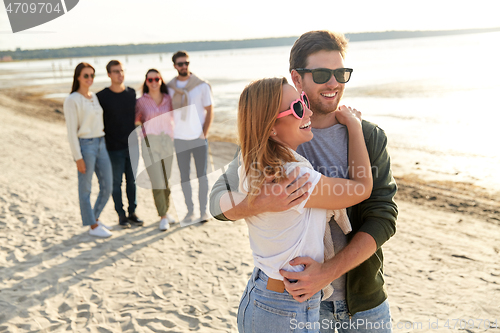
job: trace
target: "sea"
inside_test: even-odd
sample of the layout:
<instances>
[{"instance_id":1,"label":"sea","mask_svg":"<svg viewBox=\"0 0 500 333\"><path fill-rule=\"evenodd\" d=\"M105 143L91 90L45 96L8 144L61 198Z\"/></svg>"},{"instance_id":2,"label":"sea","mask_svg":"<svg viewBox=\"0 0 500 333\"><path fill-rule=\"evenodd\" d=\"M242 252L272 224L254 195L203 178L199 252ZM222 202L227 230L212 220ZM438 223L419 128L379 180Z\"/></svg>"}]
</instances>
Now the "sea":
<instances>
[{"instance_id":1,"label":"sea","mask_svg":"<svg viewBox=\"0 0 500 333\"><path fill-rule=\"evenodd\" d=\"M500 64L499 32L473 34L355 42L350 43L345 65L354 69L351 80L347 84L342 104L349 105L362 111L364 118L379 125L386 132L393 165L401 173L414 174L425 179L436 179L470 183L494 192L500 190L500 130L496 123L500 118ZM190 52L191 71L211 82L213 92L215 116L219 126L226 126L229 132L235 129L237 104L241 91L252 80L268 77L284 76L290 80L287 63L291 46ZM90 62L96 69L95 86L105 86L109 81L104 67L110 59L118 59L125 64L126 85L139 88L148 68L157 68L167 81L177 74L171 63L171 53L155 54L125 55L0 63L0 89L19 87L42 87L48 98L65 98L69 91L75 66L82 61ZM54 88L68 85L67 92Z\"/></svg>"}]
</instances>

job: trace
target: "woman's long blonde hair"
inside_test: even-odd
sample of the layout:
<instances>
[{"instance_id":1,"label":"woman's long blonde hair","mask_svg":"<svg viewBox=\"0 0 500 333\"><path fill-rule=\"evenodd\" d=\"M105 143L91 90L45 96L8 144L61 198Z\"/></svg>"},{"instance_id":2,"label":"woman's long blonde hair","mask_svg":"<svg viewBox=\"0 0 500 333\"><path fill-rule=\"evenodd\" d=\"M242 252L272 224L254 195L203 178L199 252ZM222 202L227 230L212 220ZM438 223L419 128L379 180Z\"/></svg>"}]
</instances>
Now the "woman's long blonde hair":
<instances>
[{"instance_id":1,"label":"woman's long blonde hair","mask_svg":"<svg viewBox=\"0 0 500 333\"><path fill-rule=\"evenodd\" d=\"M283 169L284 163L295 161L292 151L280 143L270 139L271 130L276 122L283 95L283 85L287 83L286 78L265 78L251 83L244 89L240 97L238 108L238 126L239 138L243 160L243 165L245 169L249 187L248 193L250 204L258 194L265 180L265 176L275 176L275 180L279 181L286 176Z\"/></svg>"}]
</instances>

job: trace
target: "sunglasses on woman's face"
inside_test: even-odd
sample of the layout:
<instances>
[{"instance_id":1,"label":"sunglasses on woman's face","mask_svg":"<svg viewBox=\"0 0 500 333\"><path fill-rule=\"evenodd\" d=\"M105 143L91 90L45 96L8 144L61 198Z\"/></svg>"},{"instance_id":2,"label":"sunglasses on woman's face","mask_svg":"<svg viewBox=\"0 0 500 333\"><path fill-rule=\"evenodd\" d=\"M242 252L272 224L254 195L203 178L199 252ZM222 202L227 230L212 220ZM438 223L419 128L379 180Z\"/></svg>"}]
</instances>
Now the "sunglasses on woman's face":
<instances>
[{"instance_id":1,"label":"sunglasses on woman's face","mask_svg":"<svg viewBox=\"0 0 500 333\"><path fill-rule=\"evenodd\" d=\"M89 77L93 79L94 79L95 75L96 74L83 74L83 78L86 79L90 78Z\"/></svg>"},{"instance_id":2,"label":"sunglasses on woman's face","mask_svg":"<svg viewBox=\"0 0 500 333\"><path fill-rule=\"evenodd\" d=\"M340 68L333 70L325 68L310 69L302 68L297 68L296 71L299 72L312 73L313 81L317 84L323 84L329 81L333 75L338 83L347 83L350 79L353 69L349 68Z\"/></svg>"},{"instance_id":3,"label":"sunglasses on woman's face","mask_svg":"<svg viewBox=\"0 0 500 333\"><path fill-rule=\"evenodd\" d=\"M286 110L287 111L280 112L277 118L281 118L286 116L292 114L298 119L302 119L304 116L305 111L304 113L306 107L309 108L309 101L305 92L302 92L302 93L299 99L297 99L290 104L290 109Z\"/></svg>"},{"instance_id":4,"label":"sunglasses on woman's face","mask_svg":"<svg viewBox=\"0 0 500 333\"><path fill-rule=\"evenodd\" d=\"M154 82L152 81L159 82L160 80L160 78L158 77L154 77L156 78L149 78L146 80L150 83Z\"/></svg>"}]
</instances>

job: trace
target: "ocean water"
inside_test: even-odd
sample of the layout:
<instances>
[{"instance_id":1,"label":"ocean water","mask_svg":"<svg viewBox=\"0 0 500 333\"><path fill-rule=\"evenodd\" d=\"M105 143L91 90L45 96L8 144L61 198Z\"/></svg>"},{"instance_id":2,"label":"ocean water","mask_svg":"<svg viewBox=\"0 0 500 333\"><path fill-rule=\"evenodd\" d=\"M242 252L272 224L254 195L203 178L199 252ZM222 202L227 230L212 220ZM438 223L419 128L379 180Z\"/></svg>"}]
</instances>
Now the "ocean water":
<instances>
[{"instance_id":1,"label":"ocean water","mask_svg":"<svg viewBox=\"0 0 500 333\"><path fill-rule=\"evenodd\" d=\"M345 66L355 68L351 80L347 85L343 103L361 109L364 118L376 123L386 131L394 166L399 164L398 158L415 165L406 172L425 173L428 178L434 173L436 178L469 182L497 192L500 187L500 153L496 120L500 120L500 107L497 101L500 91L500 51L497 46L500 32L436 37L359 42L350 43ZM290 47L283 47L194 52L190 53L190 70L211 82L214 96L216 118L231 130L234 130L237 104L242 89L252 80L265 77L284 76L289 79L288 62ZM171 61L171 54L150 54L144 55L62 59L8 63L0 63L0 89L16 86L42 86L48 97L64 98L67 94L50 87L66 86L70 89L74 67L81 61L87 61L97 69L95 83L103 85L109 82L105 69L106 63L113 58L123 61L126 69L126 84L135 87L140 87L147 69L156 67L167 81L176 74Z\"/></svg>"}]
</instances>

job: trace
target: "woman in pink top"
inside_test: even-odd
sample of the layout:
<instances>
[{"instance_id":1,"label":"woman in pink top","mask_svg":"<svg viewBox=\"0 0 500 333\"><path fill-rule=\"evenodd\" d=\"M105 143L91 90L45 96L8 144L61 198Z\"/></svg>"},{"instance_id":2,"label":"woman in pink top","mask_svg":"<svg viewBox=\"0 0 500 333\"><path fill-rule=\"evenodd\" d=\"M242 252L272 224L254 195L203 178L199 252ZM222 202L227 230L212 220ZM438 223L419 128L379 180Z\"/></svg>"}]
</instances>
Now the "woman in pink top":
<instances>
[{"instance_id":1,"label":"woman in pink top","mask_svg":"<svg viewBox=\"0 0 500 333\"><path fill-rule=\"evenodd\" d=\"M175 222L167 213L169 205L170 190L168 184L168 179L171 173L171 169L174 151L173 147L173 126L172 103L166 86L159 71L155 69L148 69L143 86L143 96L138 99L136 105L136 126L142 125L142 130L144 138L142 142L142 153L152 185L155 204L159 215L161 217L159 229L163 231L169 229L169 223Z\"/></svg>"}]
</instances>

